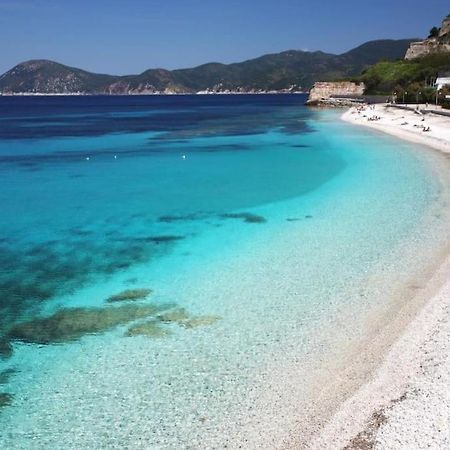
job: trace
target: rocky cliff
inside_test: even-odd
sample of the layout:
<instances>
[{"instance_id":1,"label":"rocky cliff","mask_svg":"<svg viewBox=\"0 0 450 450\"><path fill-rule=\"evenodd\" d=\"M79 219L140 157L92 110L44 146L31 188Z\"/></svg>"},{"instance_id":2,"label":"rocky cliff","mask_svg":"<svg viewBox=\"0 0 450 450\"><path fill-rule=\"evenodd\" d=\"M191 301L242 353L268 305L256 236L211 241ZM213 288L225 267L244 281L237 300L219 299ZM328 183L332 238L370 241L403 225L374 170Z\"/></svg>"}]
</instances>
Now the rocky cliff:
<instances>
[{"instance_id":1,"label":"rocky cliff","mask_svg":"<svg viewBox=\"0 0 450 450\"><path fill-rule=\"evenodd\" d=\"M358 84L350 81L342 81L338 82L316 82L310 92L307 104L312 106L325 105L329 105L344 106L351 101L352 98L356 98L364 94L365 87L363 83ZM337 100L336 98L346 99L344 100Z\"/></svg>"},{"instance_id":2,"label":"rocky cliff","mask_svg":"<svg viewBox=\"0 0 450 450\"><path fill-rule=\"evenodd\" d=\"M443 21L440 29L438 35L421 41L411 43L405 55L405 59L410 60L432 54L446 53L450 51L450 14Z\"/></svg>"}]
</instances>

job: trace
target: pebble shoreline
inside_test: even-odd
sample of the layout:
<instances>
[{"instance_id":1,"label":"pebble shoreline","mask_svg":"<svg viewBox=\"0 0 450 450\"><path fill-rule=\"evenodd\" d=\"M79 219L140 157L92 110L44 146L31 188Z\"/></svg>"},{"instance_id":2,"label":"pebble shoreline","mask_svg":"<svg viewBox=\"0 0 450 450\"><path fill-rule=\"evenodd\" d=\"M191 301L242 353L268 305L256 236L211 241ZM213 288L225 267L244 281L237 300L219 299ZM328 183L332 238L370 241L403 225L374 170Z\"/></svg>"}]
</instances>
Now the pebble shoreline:
<instances>
[{"instance_id":1,"label":"pebble shoreline","mask_svg":"<svg viewBox=\"0 0 450 450\"><path fill-rule=\"evenodd\" d=\"M390 350L372 378L345 402L309 447L315 449L396 449L450 448L450 259L449 255L424 288L422 294L425 304L412 319ZM417 142L445 153L450 152L450 119L428 114L424 120L431 131L424 133L420 127L421 117L412 111L399 110L380 105L364 109L351 108L341 118L348 123L366 126L413 142ZM367 120L371 116L377 116L377 120Z\"/></svg>"}]
</instances>

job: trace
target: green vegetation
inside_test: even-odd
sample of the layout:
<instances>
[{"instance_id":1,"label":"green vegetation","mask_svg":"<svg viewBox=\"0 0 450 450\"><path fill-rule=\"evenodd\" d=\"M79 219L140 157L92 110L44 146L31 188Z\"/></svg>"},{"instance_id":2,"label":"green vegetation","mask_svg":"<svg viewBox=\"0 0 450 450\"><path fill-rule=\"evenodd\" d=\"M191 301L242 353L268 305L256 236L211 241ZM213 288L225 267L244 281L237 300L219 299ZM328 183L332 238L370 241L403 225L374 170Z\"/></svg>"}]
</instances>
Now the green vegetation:
<instances>
[{"instance_id":1,"label":"green vegetation","mask_svg":"<svg viewBox=\"0 0 450 450\"><path fill-rule=\"evenodd\" d=\"M447 99L444 97L449 96L450 96L450 86L446 86L440 91L439 96L439 102L444 108L449 109L450 109L450 99Z\"/></svg>"},{"instance_id":2,"label":"green vegetation","mask_svg":"<svg viewBox=\"0 0 450 450\"><path fill-rule=\"evenodd\" d=\"M356 81L363 81L366 85L366 94L377 94L390 95L395 92L399 100L403 101L403 96L406 102L414 102L418 99L423 102L431 102L435 101L436 90L432 87L439 73L450 71L450 53L445 54L440 54L430 55L414 60L400 60L391 62L383 61L376 64L363 71L362 75Z\"/></svg>"},{"instance_id":3,"label":"green vegetation","mask_svg":"<svg viewBox=\"0 0 450 450\"><path fill-rule=\"evenodd\" d=\"M440 30L441 29L435 26L433 27L432 27L429 33L428 39L429 38L433 38L438 37Z\"/></svg>"}]
</instances>

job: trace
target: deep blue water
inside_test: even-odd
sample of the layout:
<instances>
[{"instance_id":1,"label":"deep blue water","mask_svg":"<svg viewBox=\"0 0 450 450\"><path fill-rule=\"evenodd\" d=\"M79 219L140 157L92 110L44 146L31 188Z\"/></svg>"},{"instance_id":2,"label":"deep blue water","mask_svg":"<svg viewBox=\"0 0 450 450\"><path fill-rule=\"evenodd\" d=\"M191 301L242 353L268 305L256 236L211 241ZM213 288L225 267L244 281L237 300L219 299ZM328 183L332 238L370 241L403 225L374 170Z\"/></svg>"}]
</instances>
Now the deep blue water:
<instances>
[{"instance_id":1,"label":"deep blue water","mask_svg":"<svg viewBox=\"0 0 450 450\"><path fill-rule=\"evenodd\" d=\"M99 136L112 133L161 132L160 140L186 139L192 137L253 135L265 130L272 120L272 114L277 114L278 120L276 126L287 132L299 132L307 129L304 122L289 114L290 109L303 105L306 95L242 95L238 96L228 95L226 96L129 96L49 97L2 97L0 103L0 139L32 139L61 136Z\"/></svg>"},{"instance_id":2,"label":"deep blue water","mask_svg":"<svg viewBox=\"0 0 450 450\"><path fill-rule=\"evenodd\" d=\"M72 292L99 276L111 276L135 264L151 260L186 237L182 229L173 234L173 220L159 220L165 216L196 218L218 218L222 214L298 196L315 188L340 171L344 164L338 157L302 141L311 131L306 121L315 115L303 107L304 95L279 96L73 97L0 97L0 161L2 220L0 224L0 293L1 303L0 328L6 327L43 302L63 293ZM159 240L159 236L169 236L168 240Z\"/></svg>"}]
</instances>

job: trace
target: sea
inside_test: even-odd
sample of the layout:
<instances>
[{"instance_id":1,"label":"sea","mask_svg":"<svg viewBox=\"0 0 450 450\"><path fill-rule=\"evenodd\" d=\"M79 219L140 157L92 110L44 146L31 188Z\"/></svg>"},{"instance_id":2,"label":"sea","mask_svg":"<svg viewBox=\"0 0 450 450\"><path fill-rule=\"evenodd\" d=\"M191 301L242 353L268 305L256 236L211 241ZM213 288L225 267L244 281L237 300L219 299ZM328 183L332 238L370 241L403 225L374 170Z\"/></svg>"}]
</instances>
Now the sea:
<instances>
[{"instance_id":1,"label":"sea","mask_svg":"<svg viewBox=\"0 0 450 450\"><path fill-rule=\"evenodd\" d=\"M263 95L0 97L0 449L127 449L287 448L291 438L308 436L319 416L323 422L356 381L340 376L369 345L371 341L421 290L442 259L448 245L450 172L448 159L434 151L340 121L341 110L307 109L304 95Z\"/></svg>"}]
</instances>

